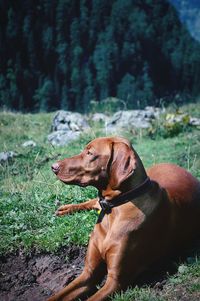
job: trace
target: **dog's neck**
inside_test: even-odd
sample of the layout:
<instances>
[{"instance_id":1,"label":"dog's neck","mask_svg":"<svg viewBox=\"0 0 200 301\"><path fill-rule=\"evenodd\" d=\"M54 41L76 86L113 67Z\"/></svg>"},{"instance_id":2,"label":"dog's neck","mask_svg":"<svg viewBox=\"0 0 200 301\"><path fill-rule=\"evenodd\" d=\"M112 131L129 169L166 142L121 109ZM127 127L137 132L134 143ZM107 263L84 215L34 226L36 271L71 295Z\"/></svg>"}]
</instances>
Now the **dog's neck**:
<instances>
[{"instance_id":1,"label":"dog's neck","mask_svg":"<svg viewBox=\"0 0 200 301\"><path fill-rule=\"evenodd\" d=\"M131 190L140 185L146 180L147 176L146 172L140 160L138 162L138 168L136 168L133 174L117 188L113 189L109 183L105 189L99 190L99 192L102 196L104 198L109 201L118 196L119 195Z\"/></svg>"}]
</instances>

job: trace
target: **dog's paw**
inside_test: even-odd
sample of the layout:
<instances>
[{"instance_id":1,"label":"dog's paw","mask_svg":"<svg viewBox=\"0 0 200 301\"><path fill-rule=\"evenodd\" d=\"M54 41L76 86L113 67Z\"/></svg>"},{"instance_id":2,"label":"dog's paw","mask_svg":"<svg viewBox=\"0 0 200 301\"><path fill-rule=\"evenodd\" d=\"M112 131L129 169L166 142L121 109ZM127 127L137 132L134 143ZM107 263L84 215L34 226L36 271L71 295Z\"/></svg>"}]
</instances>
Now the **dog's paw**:
<instances>
[{"instance_id":1,"label":"dog's paw","mask_svg":"<svg viewBox=\"0 0 200 301\"><path fill-rule=\"evenodd\" d=\"M76 211L76 210L75 206L71 205L63 205L61 206L57 209L55 213L57 215L55 216L60 216L70 214L75 211Z\"/></svg>"}]
</instances>

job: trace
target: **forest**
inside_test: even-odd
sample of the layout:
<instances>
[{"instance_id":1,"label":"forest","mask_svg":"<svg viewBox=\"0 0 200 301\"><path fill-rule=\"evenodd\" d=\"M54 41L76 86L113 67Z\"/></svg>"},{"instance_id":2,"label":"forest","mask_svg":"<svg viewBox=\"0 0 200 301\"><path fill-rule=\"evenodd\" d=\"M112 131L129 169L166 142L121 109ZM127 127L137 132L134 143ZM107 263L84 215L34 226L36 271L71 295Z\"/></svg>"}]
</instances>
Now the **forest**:
<instances>
[{"instance_id":1,"label":"forest","mask_svg":"<svg viewBox=\"0 0 200 301\"><path fill-rule=\"evenodd\" d=\"M82 112L88 112L91 100L100 101L111 96L124 100L129 108L144 107L145 105L158 104L163 98L167 104L178 95L181 100L188 96L193 99L197 98L200 93L200 44L192 38L187 29L180 21L175 8L166 0L42 0L12 0L8 1L0 0L0 106L9 109L23 111L52 111L56 109L64 109Z\"/></svg>"}]
</instances>

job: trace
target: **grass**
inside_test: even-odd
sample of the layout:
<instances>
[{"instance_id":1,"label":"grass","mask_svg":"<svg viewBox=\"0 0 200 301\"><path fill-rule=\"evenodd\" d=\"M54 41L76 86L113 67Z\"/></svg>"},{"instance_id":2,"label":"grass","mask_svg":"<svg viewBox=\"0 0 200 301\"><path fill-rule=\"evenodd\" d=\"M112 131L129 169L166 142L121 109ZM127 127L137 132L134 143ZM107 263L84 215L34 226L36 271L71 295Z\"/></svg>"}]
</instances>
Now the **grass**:
<instances>
[{"instance_id":1,"label":"grass","mask_svg":"<svg viewBox=\"0 0 200 301\"><path fill-rule=\"evenodd\" d=\"M79 153L86 143L93 138L105 134L99 129L94 129L85 136L65 147L53 147L46 141L50 130L53 113L39 114L16 114L8 112L0 112L0 151L15 151L18 155L9 162L0 164L0 255L22 248L28 251L34 248L41 250L54 251L60 247L72 243L86 245L91 231L97 218L96 212L82 212L61 218L55 217L54 213L57 207L57 199L61 204L75 202L80 202L96 196L97 192L93 187L83 188L72 186L67 186L56 180L50 169L51 164L58 159ZM164 138L158 135L152 139L141 131L134 134L124 133L124 136L130 139L146 167L159 162L173 162L191 171L193 175L200 179L200 131L196 129L188 129L173 137ZM176 274L175 278L170 277L166 287L161 294L153 288L148 287L131 289L124 293L116 295L114 300L147 300L151 301L176 300L172 298L174 287L183 287L188 295L199 295L200 285L193 274L196 270L200 275L200 263L197 261L191 265L186 263L187 268L185 274ZM195 113L195 117L200 117L200 104L182 107L183 112ZM27 140L34 140L38 146L33 148L29 147L25 148L21 144Z\"/></svg>"},{"instance_id":2,"label":"grass","mask_svg":"<svg viewBox=\"0 0 200 301\"><path fill-rule=\"evenodd\" d=\"M24 248L28 250L33 247L40 249L52 251L58 248L63 244L71 242L79 244L86 244L88 239L88 235L96 218L94 213L75 214L66 218L57 218L53 215L56 209L55 200L59 199L62 203L74 201L74 196L76 196L76 201L81 201L95 196L95 190L91 188L84 189L64 186L61 182L57 181L50 169L51 164L58 158L72 155L75 152L79 152L81 147L83 147L86 141L74 142L70 147L57 149L53 148L47 141L47 136L50 130L51 121L53 116L52 114L38 114L34 115L30 114L26 115L9 113L2 112L0 116L1 146L1 151L14 150L18 155L11 161L0 165L0 219L1 229L0 233L1 237L0 253L10 252L19 248ZM34 140L38 145L34 148L23 148L21 143L30 139ZM79 227L82 222L84 227Z\"/></svg>"},{"instance_id":3,"label":"grass","mask_svg":"<svg viewBox=\"0 0 200 301\"><path fill-rule=\"evenodd\" d=\"M164 299L162 297L156 296L155 292L152 291L149 287L141 288L140 288L136 286L134 289L131 288L126 291L119 294L116 294L114 298L115 301L135 301L133 300L140 301L164 301Z\"/></svg>"},{"instance_id":4,"label":"grass","mask_svg":"<svg viewBox=\"0 0 200 301\"><path fill-rule=\"evenodd\" d=\"M140 287L137 286L133 288L128 289L127 291L116 294L113 298L114 301L155 301L182 300L195 301L200 299L200 281L199 277L200 273L200 260L196 258L193 263L186 263L180 265L177 273L172 276L168 277L165 284L159 289L155 287L148 286Z\"/></svg>"}]
</instances>

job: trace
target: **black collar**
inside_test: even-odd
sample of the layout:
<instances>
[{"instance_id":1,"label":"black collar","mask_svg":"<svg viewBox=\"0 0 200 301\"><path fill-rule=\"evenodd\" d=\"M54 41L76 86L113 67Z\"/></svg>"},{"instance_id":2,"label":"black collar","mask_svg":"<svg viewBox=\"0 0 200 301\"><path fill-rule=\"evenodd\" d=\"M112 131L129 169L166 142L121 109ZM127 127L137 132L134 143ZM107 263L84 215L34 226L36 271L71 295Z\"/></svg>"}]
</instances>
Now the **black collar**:
<instances>
[{"instance_id":1,"label":"black collar","mask_svg":"<svg viewBox=\"0 0 200 301\"><path fill-rule=\"evenodd\" d=\"M128 202L142 195L148 191L151 185L151 181L149 177L147 177L143 183L137 186L133 189L118 196L114 198L110 201L107 201L103 196L99 194L99 203L101 207L101 210L97 223L101 222L105 214L107 214L111 213L112 209L113 208L119 206Z\"/></svg>"}]
</instances>

